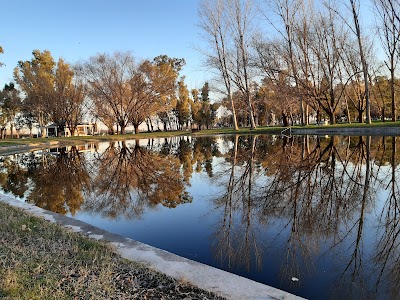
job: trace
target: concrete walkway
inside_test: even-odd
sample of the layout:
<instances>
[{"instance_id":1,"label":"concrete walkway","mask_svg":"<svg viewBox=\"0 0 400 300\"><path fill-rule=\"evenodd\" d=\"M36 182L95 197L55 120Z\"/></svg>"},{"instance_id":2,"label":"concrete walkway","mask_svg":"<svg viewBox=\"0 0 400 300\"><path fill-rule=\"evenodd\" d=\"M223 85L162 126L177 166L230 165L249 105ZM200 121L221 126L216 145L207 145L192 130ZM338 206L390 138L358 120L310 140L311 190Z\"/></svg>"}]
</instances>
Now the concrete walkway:
<instances>
[{"instance_id":1,"label":"concrete walkway","mask_svg":"<svg viewBox=\"0 0 400 300\"><path fill-rule=\"evenodd\" d=\"M301 298L288 293L216 268L187 259L168 252L103 230L83 222L68 217L44 210L31 204L20 201L5 195L0 195L0 201L21 209L28 213L37 217L41 217L53 223L57 223L76 232L97 240L101 240L113 246L117 253L124 258L141 263L157 271L177 279L186 281L200 288L214 292L229 299L241 300L246 299L252 300L271 299L285 299L292 300Z\"/></svg>"}]
</instances>

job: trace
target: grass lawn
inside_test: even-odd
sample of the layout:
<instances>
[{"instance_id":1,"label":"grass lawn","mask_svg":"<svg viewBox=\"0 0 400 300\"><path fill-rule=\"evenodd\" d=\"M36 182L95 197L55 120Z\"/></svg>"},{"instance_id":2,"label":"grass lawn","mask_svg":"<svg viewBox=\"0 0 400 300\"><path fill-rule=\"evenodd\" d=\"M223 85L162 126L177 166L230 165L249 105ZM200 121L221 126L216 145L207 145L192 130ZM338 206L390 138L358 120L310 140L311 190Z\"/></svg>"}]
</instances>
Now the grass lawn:
<instances>
[{"instance_id":1,"label":"grass lawn","mask_svg":"<svg viewBox=\"0 0 400 300\"><path fill-rule=\"evenodd\" d=\"M181 282L146 268L136 263L123 259L114 253L112 249L104 244L90 239L39 218L30 216L20 210L0 202L0 298L9 299L222 299L208 292L196 288L182 281Z\"/></svg>"}]
</instances>

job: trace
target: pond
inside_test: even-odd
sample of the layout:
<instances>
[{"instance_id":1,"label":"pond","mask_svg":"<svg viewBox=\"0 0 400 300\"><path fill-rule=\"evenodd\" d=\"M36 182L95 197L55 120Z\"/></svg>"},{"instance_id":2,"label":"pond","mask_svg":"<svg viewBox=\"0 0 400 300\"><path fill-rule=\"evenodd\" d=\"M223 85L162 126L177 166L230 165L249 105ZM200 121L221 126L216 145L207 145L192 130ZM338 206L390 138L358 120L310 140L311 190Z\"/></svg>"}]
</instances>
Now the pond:
<instances>
[{"instance_id":1,"label":"pond","mask_svg":"<svg viewBox=\"0 0 400 300\"><path fill-rule=\"evenodd\" d=\"M399 298L400 286L400 152L399 137L370 137L310 136L288 137L260 135L256 136L181 137L99 143L73 147L52 149L1 157L0 185L4 192L48 210L68 215L117 234L131 238L174 253L310 299L361 298Z\"/></svg>"}]
</instances>

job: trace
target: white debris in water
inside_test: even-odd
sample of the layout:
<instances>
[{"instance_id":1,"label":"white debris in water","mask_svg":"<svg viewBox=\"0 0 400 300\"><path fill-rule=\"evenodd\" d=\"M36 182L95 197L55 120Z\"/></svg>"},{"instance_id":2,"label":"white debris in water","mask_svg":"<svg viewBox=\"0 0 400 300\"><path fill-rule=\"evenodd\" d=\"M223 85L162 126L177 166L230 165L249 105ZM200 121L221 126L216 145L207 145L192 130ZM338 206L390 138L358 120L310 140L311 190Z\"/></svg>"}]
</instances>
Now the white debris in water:
<instances>
[{"instance_id":1,"label":"white debris in water","mask_svg":"<svg viewBox=\"0 0 400 300\"><path fill-rule=\"evenodd\" d=\"M294 277L292 277L291 280L295 282L298 282L300 280L298 278Z\"/></svg>"}]
</instances>

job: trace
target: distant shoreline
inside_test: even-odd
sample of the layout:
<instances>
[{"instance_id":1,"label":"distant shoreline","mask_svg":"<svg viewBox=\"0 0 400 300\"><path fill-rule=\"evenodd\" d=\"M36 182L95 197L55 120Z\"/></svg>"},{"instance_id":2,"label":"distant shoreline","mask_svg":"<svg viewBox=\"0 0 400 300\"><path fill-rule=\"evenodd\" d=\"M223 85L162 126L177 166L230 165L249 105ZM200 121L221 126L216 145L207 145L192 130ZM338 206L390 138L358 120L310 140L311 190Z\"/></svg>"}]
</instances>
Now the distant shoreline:
<instances>
[{"instance_id":1,"label":"distant shoreline","mask_svg":"<svg viewBox=\"0 0 400 300\"><path fill-rule=\"evenodd\" d=\"M315 135L319 136L324 135L359 136L400 136L400 122L395 123L375 124L368 125L364 124L344 124L321 126L312 125L303 127L298 126L290 127L260 127L254 130L249 128L242 128L237 131L231 128L223 128L195 131L174 131L144 132L137 134L116 135L94 136L66 137L37 138L19 139L10 139L0 140L0 155L6 155L28 151L67 146L80 145L89 142L116 141L136 139L163 138L177 136L187 135L195 137L234 134L244 135L255 134L270 134L287 136L300 135Z\"/></svg>"}]
</instances>

